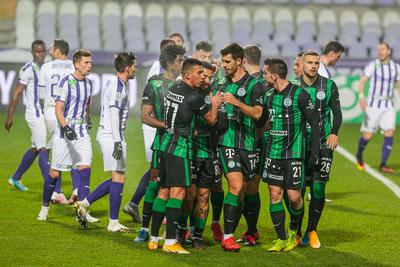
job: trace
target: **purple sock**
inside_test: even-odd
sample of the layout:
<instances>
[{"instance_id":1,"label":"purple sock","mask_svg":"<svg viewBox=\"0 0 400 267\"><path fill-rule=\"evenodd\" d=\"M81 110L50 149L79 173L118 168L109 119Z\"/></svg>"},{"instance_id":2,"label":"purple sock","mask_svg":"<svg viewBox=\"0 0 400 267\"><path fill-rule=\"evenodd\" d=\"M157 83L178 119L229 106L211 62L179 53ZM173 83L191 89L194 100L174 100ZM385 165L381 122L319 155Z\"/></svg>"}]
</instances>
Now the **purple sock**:
<instances>
[{"instance_id":1,"label":"purple sock","mask_svg":"<svg viewBox=\"0 0 400 267\"><path fill-rule=\"evenodd\" d=\"M91 168L87 168L85 169L79 170L79 174L80 180L78 188L78 200L80 201L84 199L89 195L90 189L90 180Z\"/></svg>"},{"instance_id":2,"label":"purple sock","mask_svg":"<svg viewBox=\"0 0 400 267\"><path fill-rule=\"evenodd\" d=\"M118 216L122 198L122 193L124 185L123 183L112 182L110 188L110 194L109 198L110 206L110 219L114 219L114 220L118 219Z\"/></svg>"},{"instance_id":3,"label":"purple sock","mask_svg":"<svg viewBox=\"0 0 400 267\"><path fill-rule=\"evenodd\" d=\"M80 177L79 176L79 170L77 169L73 169L71 170L72 186L72 190L74 190L78 188L79 186Z\"/></svg>"},{"instance_id":4,"label":"purple sock","mask_svg":"<svg viewBox=\"0 0 400 267\"><path fill-rule=\"evenodd\" d=\"M150 177L150 169L148 169L144 174L141 179L131 200L132 203L138 205L140 205L139 204L141 200L144 196L149 183Z\"/></svg>"},{"instance_id":5,"label":"purple sock","mask_svg":"<svg viewBox=\"0 0 400 267\"><path fill-rule=\"evenodd\" d=\"M46 178L49 173L50 168L49 157L49 152L46 150L40 150L39 153L39 166L44 180Z\"/></svg>"},{"instance_id":6,"label":"purple sock","mask_svg":"<svg viewBox=\"0 0 400 267\"><path fill-rule=\"evenodd\" d=\"M393 137L384 137L384 142L382 146L382 151L381 164L379 165L383 166L386 166L386 163L391 152L393 143Z\"/></svg>"},{"instance_id":7,"label":"purple sock","mask_svg":"<svg viewBox=\"0 0 400 267\"><path fill-rule=\"evenodd\" d=\"M61 185L62 179L62 177L61 174L57 180L56 184L55 185L55 190L53 190L57 193L62 193Z\"/></svg>"},{"instance_id":8,"label":"purple sock","mask_svg":"<svg viewBox=\"0 0 400 267\"><path fill-rule=\"evenodd\" d=\"M362 155L365 148L369 141L369 140L364 139L362 135L359 140L359 143L357 153L357 159L359 162L363 162L363 155Z\"/></svg>"},{"instance_id":9,"label":"purple sock","mask_svg":"<svg viewBox=\"0 0 400 267\"><path fill-rule=\"evenodd\" d=\"M112 179L110 178L102 183L98 186L97 186L95 190L87 196L87 199L90 204L101 198L110 192L110 188L112 183Z\"/></svg>"},{"instance_id":10,"label":"purple sock","mask_svg":"<svg viewBox=\"0 0 400 267\"><path fill-rule=\"evenodd\" d=\"M25 153L23 157L21 162L16 171L12 177L15 180L20 180L22 176L30 166L31 166L37 155L32 149L28 149Z\"/></svg>"},{"instance_id":11,"label":"purple sock","mask_svg":"<svg viewBox=\"0 0 400 267\"><path fill-rule=\"evenodd\" d=\"M51 200L51 197L54 191L56 182L57 182L58 178L58 177L54 179L48 174L46 178L45 177L43 192L43 206L44 206L48 207Z\"/></svg>"}]
</instances>

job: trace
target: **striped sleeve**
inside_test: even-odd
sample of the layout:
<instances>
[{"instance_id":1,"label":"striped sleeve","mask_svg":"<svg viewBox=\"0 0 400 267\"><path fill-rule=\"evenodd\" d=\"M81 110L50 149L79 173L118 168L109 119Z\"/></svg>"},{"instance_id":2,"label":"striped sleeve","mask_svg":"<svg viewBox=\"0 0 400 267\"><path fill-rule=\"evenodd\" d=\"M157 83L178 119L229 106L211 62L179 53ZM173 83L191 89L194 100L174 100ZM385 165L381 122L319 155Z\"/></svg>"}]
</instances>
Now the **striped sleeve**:
<instances>
[{"instance_id":1,"label":"striped sleeve","mask_svg":"<svg viewBox=\"0 0 400 267\"><path fill-rule=\"evenodd\" d=\"M69 76L68 75L62 79L59 83L57 90L56 98L56 102L60 101L65 103L68 96L69 90L68 81Z\"/></svg>"},{"instance_id":2,"label":"striped sleeve","mask_svg":"<svg viewBox=\"0 0 400 267\"><path fill-rule=\"evenodd\" d=\"M115 107L119 109L121 108L123 93L124 84L123 83L120 79L118 79L116 84L116 88L108 87L109 92L107 92L109 96L109 103L110 107Z\"/></svg>"},{"instance_id":3,"label":"striped sleeve","mask_svg":"<svg viewBox=\"0 0 400 267\"><path fill-rule=\"evenodd\" d=\"M372 75L373 77L375 67L375 63L374 62L370 62L364 69L363 76L370 78Z\"/></svg>"},{"instance_id":4,"label":"striped sleeve","mask_svg":"<svg viewBox=\"0 0 400 267\"><path fill-rule=\"evenodd\" d=\"M33 80L33 74L31 66L29 63L27 63L20 69L19 74L19 83L25 85L27 85L32 78Z\"/></svg>"}]
</instances>

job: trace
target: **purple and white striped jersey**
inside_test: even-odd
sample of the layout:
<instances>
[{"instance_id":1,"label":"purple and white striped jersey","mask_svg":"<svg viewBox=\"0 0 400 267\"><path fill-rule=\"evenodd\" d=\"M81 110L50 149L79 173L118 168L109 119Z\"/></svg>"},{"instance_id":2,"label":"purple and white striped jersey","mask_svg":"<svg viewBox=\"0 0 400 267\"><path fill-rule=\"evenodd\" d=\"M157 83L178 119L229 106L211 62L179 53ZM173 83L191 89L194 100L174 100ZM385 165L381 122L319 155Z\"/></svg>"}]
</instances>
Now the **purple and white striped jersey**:
<instances>
[{"instance_id":1,"label":"purple and white striped jersey","mask_svg":"<svg viewBox=\"0 0 400 267\"><path fill-rule=\"evenodd\" d=\"M64 60L56 59L46 63L42 66L41 70L44 70L40 74L39 81L39 85L44 91L44 111L48 107L55 107L55 100L57 92L57 86L62 78L68 74L73 73L75 69L72 60Z\"/></svg>"},{"instance_id":2,"label":"purple and white striped jersey","mask_svg":"<svg viewBox=\"0 0 400 267\"><path fill-rule=\"evenodd\" d=\"M103 101L101 109L100 126L107 132L113 135L117 133L113 133L113 126L112 122L118 121L119 128L114 130L114 131L118 131L119 135L115 140L124 140L124 133L128 116L129 110L129 92L127 86L127 84L116 76L112 76L107 82L102 92L102 97ZM113 118L111 110L113 108L119 109L118 113L119 117Z\"/></svg>"},{"instance_id":3,"label":"purple and white striped jersey","mask_svg":"<svg viewBox=\"0 0 400 267\"><path fill-rule=\"evenodd\" d=\"M69 126L74 129L78 136L83 137L88 134L86 122L86 109L90 101L93 89L92 82L88 79L79 80L75 78L72 74L69 74L60 80L57 90L56 98L56 102L60 101L64 102L64 116Z\"/></svg>"},{"instance_id":4,"label":"purple and white striped jersey","mask_svg":"<svg viewBox=\"0 0 400 267\"><path fill-rule=\"evenodd\" d=\"M394 90L396 82L400 81L400 65L391 60L386 64L382 64L380 60L378 59L371 62L365 67L363 76L368 77L369 79L368 104L369 107L382 108L394 108Z\"/></svg>"},{"instance_id":5,"label":"purple and white striped jersey","mask_svg":"<svg viewBox=\"0 0 400 267\"><path fill-rule=\"evenodd\" d=\"M19 74L19 83L25 85L26 87L24 92L24 96L26 108L25 114L29 116L38 117L42 116L42 110L39 101L39 90L38 81L40 73L40 66L33 61L29 61L20 69Z\"/></svg>"}]
</instances>

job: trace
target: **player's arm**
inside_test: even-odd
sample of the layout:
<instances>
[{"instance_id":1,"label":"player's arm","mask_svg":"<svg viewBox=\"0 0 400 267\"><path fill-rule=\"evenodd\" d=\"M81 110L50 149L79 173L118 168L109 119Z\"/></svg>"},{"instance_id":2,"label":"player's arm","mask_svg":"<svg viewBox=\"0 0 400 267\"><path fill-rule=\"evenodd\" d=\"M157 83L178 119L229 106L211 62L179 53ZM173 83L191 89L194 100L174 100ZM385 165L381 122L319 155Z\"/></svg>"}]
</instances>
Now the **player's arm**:
<instances>
[{"instance_id":1,"label":"player's arm","mask_svg":"<svg viewBox=\"0 0 400 267\"><path fill-rule=\"evenodd\" d=\"M92 97L90 96L88 100L87 106L86 109L86 119L85 117L87 125L87 126L89 130L92 128L91 113L91 107L92 101Z\"/></svg>"},{"instance_id":2,"label":"player's arm","mask_svg":"<svg viewBox=\"0 0 400 267\"><path fill-rule=\"evenodd\" d=\"M218 115L218 108L220 105L222 101L222 97L220 91L219 91L213 96L211 92L210 94L211 102L211 107L207 113L203 115L203 117L207 122L208 124L212 125L212 126L216 124Z\"/></svg>"},{"instance_id":3,"label":"player's arm","mask_svg":"<svg viewBox=\"0 0 400 267\"><path fill-rule=\"evenodd\" d=\"M338 137L338 133L342 122L342 114L338 89L335 83L333 83L332 88L332 93L331 98L329 104L330 107L332 112L332 126L331 133L328 138L327 140L327 144L330 149L335 150L339 143Z\"/></svg>"},{"instance_id":4,"label":"player's arm","mask_svg":"<svg viewBox=\"0 0 400 267\"><path fill-rule=\"evenodd\" d=\"M71 141L77 139L77 135L74 130L68 124L65 118L64 113L65 102L67 98L68 93L65 87L65 86L58 88L58 92L56 98L55 109L55 113L57 120L65 134L66 138Z\"/></svg>"},{"instance_id":5,"label":"player's arm","mask_svg":"<svg viewBox=\"0 0 400 267\"><path fill-rule=\"evenodd\" d=\"M362 76L359 82L358 90L358 94L360 106L363 112L364 111L365 113L366 107L366 102L364 92L367 81L368 83L369 78L366 76Z\"/></svg>"},{"instance_id":6,"label":"player's arm","mask_svg":"<svg viewBox=\"0 0 400 267\"><path fill-rule=\"evenodd\" d=\"M148 104L142 104L141 109L141 118L143 123L152 127L159 128L165 128L165 124L164 122L159 120L154 117L154 113L153 106Z\"/></svg>"},{"instance_id":7,"label":"player's arm","mask_svg":"<svg viewBox=\"0 0 400 267\"><path fill-rule=\"evenodd\" d=\"M5 123L5 127L7 131L10 131L11 128L13 123L13 116L14 112L19 100L21 97L26 87L26 85L21 83L18 83L16 86L11 102L8 108L8 113L7 118Z\"/></svg>"}]
</instances>

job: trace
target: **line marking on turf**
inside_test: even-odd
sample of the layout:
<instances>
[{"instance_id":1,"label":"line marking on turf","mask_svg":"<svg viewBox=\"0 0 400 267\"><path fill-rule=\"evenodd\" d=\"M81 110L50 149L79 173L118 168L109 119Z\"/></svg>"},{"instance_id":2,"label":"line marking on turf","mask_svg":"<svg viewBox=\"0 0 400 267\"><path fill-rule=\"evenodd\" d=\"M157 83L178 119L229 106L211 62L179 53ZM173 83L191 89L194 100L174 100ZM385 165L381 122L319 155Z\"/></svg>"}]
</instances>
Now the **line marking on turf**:
<instances>
[{"instance_id":1,"label":"line marking on turf","mask_svg":"<svg viewBox=\"0 0 400 267\"><path fill-rule=\"evenodd\" d=\"M376 170L369 166L368 164L364 163L365 169L365 171L373 177L381 182L388 188L399 198L400 198L400 187L392 181L384 176ZM338 146L336 150L337 152L346 158L350 161L355 164L357 163L357 160L355 156L341 146Z\"/></svg>"}]
</instances>

